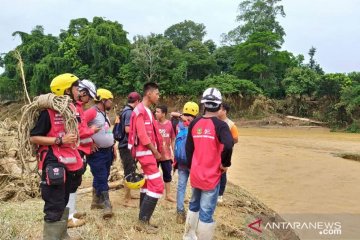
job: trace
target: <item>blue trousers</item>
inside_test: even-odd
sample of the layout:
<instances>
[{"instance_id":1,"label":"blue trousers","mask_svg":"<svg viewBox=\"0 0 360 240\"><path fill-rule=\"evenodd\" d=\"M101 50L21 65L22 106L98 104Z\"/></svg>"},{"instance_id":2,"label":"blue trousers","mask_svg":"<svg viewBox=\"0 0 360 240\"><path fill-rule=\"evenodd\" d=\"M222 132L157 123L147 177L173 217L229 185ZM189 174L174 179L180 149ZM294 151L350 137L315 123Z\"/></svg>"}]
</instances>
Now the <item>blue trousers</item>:
<instances>
[{"instance_id":1,"label":"blue trousers","mask_svg":"<svg viewBox=\"0 0 360 240\"><path fill-rule=\"evenodd\" d=\"M183 212L185 211L184 206L184 199L185 197L187 184L189 176L189 169L185 167L180 167L179 165L178 172L178 179L177 198L177 212Z\"/></svg>"},{"instance_id":2,"label":"blue trousers","mask_svg":"<svg viewBox=\"0 0 360 240\"><path fill-rule=\"evenodd\" d=\"M213 217L213 216L217 203L218 196L219 192L220 184L218 184L214 189L210 190L203 190L196 188L192 188L192 196L190 201L189 206L190 211L195 212L199 212L199 220L202 222L206 223L210 223L214 222Z\"/></svg>"},{"instance_id":3,"label":"blue trousers","mask_svg":"<svg viewBox=\"0 0 360 240\"><path fill-rule=\"evenodd\" d=\"M87 157L88 163L89 165L94 178L93 179L93 187L98 195L102 192L110 190L109 189L108 182L108 178L110 174L110 168L112 164L113 160L113 148L111 147L109 148L100 148L98 151L91 154Z\"/></svg>"}]
</instances>

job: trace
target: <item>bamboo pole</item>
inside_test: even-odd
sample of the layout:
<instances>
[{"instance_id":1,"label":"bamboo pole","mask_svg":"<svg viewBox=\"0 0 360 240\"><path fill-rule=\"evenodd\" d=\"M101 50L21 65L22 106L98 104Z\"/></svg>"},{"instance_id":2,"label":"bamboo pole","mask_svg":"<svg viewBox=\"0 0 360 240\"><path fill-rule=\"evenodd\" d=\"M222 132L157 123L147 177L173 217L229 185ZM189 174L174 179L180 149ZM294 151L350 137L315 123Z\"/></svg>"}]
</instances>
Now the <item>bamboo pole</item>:
<instances>
[{"instance_id":1,"label":"bamboo pole","mask_svg":"<svg viewBox=\"0 0 360 240\"><path fill-rule=\"evenodd\" d=\"M23 84L25 95L27 99L29 104L31 103L31 102L27 89L25 77L23 66L23 63L22 58L20 53L16 48L15 51L15 56L18 61L19 61L18 66L20 70L21 74L21 76Z\"/></svg>"}]
</instances>

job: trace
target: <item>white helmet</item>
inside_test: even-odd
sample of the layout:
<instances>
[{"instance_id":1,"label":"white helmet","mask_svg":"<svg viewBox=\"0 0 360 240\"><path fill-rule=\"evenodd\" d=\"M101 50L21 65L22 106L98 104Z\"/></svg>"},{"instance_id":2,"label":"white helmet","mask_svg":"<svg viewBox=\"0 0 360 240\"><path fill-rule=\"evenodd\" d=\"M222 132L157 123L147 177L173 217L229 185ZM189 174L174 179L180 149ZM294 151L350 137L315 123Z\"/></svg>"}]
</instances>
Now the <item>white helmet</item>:
<instances>
[{"instance_id":1,"label":"white helmet","mask_svg":"<svg viewBox=\"0 0 360 240\"><path fill-rule=\"evenodd\" d=\"M210 108L210 109L214 108L218 108L222 102L222 98L221 93L217 88L209 88L205 90L202 96L201 103L203 103L205 107L206 108Z\"/></svg>"},{"instance_id":2,"label":"white helmet","mask_svg":"<svg viewBox=\"0 0 360 240\"><path fill-rule=\"evenodd\" d=\"M95 84L89 80L85 79L83 80L81 80L79 84L79 91L86 89L89 91L90 96L94 99L96 98L97 94L96 95L97 90Z\"/></svg>"}]
</instances>

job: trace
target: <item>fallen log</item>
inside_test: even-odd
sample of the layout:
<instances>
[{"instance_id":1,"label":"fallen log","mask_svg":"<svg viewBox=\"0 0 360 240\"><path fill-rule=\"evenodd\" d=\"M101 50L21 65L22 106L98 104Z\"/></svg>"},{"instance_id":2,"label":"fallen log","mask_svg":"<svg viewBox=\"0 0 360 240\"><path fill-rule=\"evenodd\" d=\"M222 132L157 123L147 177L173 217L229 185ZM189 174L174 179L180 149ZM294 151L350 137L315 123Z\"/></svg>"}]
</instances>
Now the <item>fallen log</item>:
<instances>
[{"instance_id":1,"label":"fallen log","mask_svg":"<svg viewBox=\"0 0 360 240\"><path fill-rule=\"evenodd\" d=\"M119 181L110 182L109 185L109 189L122 189L124 187L123 182L122 180L117 180ZM88 188L83 188L78 190L77 193L78 194L83 194L87 193L92 192L93 187L86 187Z\"/></svg>"},{"instance_id":2,"label":"fallen log","mask_svg":"<svg viewBox=\"0 0 360 240\"><path fill-rule=\"evenodd\" d=\"M287 117L286 115L286 118L296 120L304 121L317 124L322 125L327 124L324 122L318 121L307 118L302 118L288 115Z\"/></svg>"}]
</instances>

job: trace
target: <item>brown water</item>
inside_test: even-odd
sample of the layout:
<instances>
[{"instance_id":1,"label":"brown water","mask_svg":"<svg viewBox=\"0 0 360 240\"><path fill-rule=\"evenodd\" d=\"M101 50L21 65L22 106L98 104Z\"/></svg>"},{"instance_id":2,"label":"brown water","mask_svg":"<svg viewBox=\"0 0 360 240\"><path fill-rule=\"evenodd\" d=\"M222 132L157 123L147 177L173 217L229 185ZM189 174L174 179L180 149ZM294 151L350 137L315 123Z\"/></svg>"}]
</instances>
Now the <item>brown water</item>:
<instances>
[{"instance_id":1,"label":"brown water","mask_svg":"<svg viewBox=\"0 0 360 240\"><path fill-rule=\"evenodd\" d=\"M235 145L231 168L228 173L228 180L246 189L280 214L285 213L360 213L360 162L349 160L334 156L333 154L345 152L360 153L360 134L334 133L324 128L239 128L239 143Z\"/></svg>"}]
</instances>

